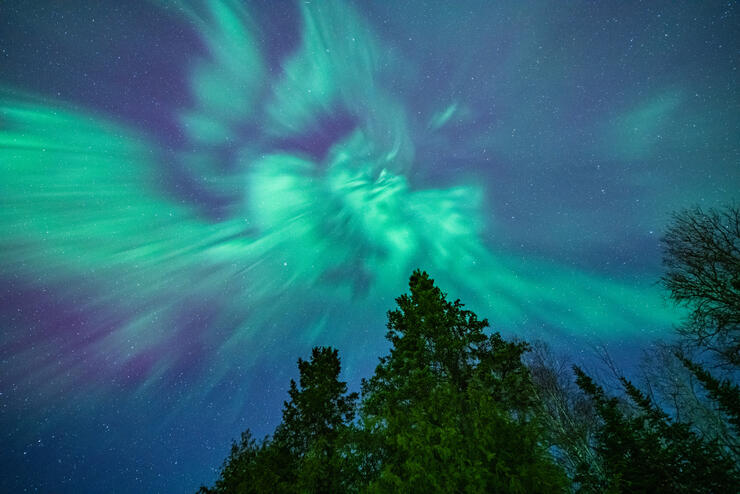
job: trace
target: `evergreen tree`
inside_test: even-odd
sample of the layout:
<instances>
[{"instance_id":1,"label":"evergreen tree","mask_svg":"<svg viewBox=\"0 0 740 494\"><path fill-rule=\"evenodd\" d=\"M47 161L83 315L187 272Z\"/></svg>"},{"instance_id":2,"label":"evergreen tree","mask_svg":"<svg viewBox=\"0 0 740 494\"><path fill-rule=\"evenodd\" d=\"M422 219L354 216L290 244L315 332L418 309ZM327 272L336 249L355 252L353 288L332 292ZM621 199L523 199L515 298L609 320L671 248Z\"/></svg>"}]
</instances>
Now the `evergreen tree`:
<instances>
[{"instance_id":1,"label":"evergreen tree","mask_svg":"<svg viewBox=\"0 0 740 494\"><path fill-rule=\"evenodd\" d=\"M703 440L693 432L688 424L675 422L630 382L623 378L621 380L627 394L637 407L632 413L624 412L617 398L607 396L603 389L579 368L574 366L578 386L591 397L603 422L597 434L597 448L607 473L607 480L594 476L590 470L591 465L584 465L576 479L584 492L615 492L636 493L649 492L700 493L737 492L737 487L740 483L740 473L733 461L724 454L716 442Z\"/></svg>"},{"instance_id":2,"label":"evergreen tree","mask_svg":"<svg viewBox=\"0 0 740 494\"><path fill-rule=\"evenodd\" d=\"M294 492L294 478L291 474L292 459L284 448L280 448L267 437L259 445L253 438L249 429L243 433L239 442L233 442L230 453L224 462L219 476L213 488L201 487L198 492L202 494L255 494L267 492L280 493L287 493Z\"/></svg>"},{"instance_id":3,"label":"evergreen tree","mask_svg":"<svg viewBox=\"0 0 740 494\"><path fill-rule=\"evenodd\" d=\"M289 393L290 400L284 403L282 423L277 427L273 439L267 438L259 445L253 440L250 432L246 431L239 442L232 445L231 453L224 463L219 478L213 488L202 487L200 492L214 494L285 493L324 493L347 492L350 488L346 479L353 477L353 473L345 468L346 463L339 451L341 438L354 416L357 393L347 394L347 384L338 379L341 368L337 350L326 347L318 347L313 349L310 361L298 360L300 376L298 384L291 379Z\"/></svg>"},{"instance_id":4,"label":"evergreen tree","mask_svg":"<svg viewBox=\"0 0 740 494\"><path fill-rule=\"evenodd\" d=\"M339 380L341 368L337 350L327 347L318 347L313 349L310 362L299 358L298 364L300 375L299 384L291 380L289 394L290 400L284 403L283 420L276 430L274 441L278 447L287 449L296 473L296 488L298 492L343 492L347 489L342 456L339 452L340 438L354 416L358 393L347 394L347 383Z\"/></svg>"},{"instance_id":5,"label":"evergreen tree","mask_svg":"<svg viewBox=\"0 0 740 494\"><path fill-rule=\"evenodd\" d=\"M560 492L565 482L561 471L556 467L540 442L540 432L534 419L533 393L528 372L521 360L527 344L506 341L497 333L486 335L487 320L479 320L473 312L464 309L459 300L450 303L426 273L416 271L410 278L410 294L397 298L398 309L388 312L388 338L392 345L390 354L382 358L373 377L363 383L362 423L371 437L372 449L364 451L364 463L376 469L371 475L369 492Z\"/></svg>"}]
</instances>

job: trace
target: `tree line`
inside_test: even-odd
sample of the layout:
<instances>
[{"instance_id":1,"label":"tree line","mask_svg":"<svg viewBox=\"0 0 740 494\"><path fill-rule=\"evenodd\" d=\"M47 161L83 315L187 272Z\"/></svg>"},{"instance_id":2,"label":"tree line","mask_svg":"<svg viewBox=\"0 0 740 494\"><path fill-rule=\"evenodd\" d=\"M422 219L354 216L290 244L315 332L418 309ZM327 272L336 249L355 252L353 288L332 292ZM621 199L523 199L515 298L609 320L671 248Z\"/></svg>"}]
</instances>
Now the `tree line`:
<instances>
[{"instance_id":1,"label":"tree line","mask_svg":"<svg viewBox=\"0 0 740 494\"><path fill-rule=\"evenodd\" d=\"M689 316L679 329L678 341L656 345L645 357L646 368L638 384L623 377L615 365L609 365L618 387L610 386L551 352L544 344L505 339L458 300L450 301L426 272L416 270L409 279L409 292L396 299L397 308L388 312L389 353L381 358L372 376L362 381L361 393L351 392L340 378L341 365L337 349L317 346L308 360L298 359L299 381L291 380L280 423L272 435L257 441L248 430L234 443L213 487L201 487L198 493L302 493L385 492L612 493L740 493L740 390L736 380L740 357L740 215L736 207L715 210L690 210L677 214L663 239L665 272L661 281L672 301L687 308Z\"/></svg>"}]
</instances>

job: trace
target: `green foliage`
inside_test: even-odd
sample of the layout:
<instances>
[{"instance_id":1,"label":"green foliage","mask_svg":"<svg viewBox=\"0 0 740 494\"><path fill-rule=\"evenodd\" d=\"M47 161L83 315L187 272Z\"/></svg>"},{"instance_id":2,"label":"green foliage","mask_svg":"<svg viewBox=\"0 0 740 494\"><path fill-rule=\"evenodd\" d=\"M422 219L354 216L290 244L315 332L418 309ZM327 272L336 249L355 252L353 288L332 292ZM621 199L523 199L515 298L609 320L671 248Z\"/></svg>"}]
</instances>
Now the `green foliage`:
<instances>
[{"instance_id":1,"label":"green foliage","mask_svg":"<svg viewBox=\"0 0 740 494\"><path fill-rule=\"evenodd\" d=\"M464 309L459 300L450 303L426 273L416 271L410 279L410 294L397 298L398 309L388 312L388 338L392 345L390 354L381 359L373 377L363 383L362 421L365 428L375 437L374 450L366 452L378 469L369 486L371 492L560 492L565 484L563 476L541 444L540 431L534 419L533 395L528 371L520 359L528 347L523 343L506 341L497 333L486 335L487 320L479 320L473 312Z\"/></svg>"},{"instance_id":2,"label":"green foliage","mask_svg":"<svg viewBox=\"0 0 740 494\"><path fill-rule=\"evenodd\" d=\"M574 366L578 386L592 399L603 422L597 434L596 448L600 455L607 474L606 481L591 474L591 465L584 465L576 479L584 492L652 492L699 493L736 492L740 481L740 473L734 463L724 454L716 442L703 440L693 432L688 424L675 422L629 381L621 379L626 392L637 407L631 414L624 410L617 398L607 396L603 389L579 368Z\"/></svg>"},{"instance_id":3,"label":"green foliage","mask_svg":"<svg viewBox=\"0 0 740 494\"><path fill-rule=\"evenodd\" d=\"M737 492L740 472L727 447L699 435L691 424L675 421L627 379L620 379L629 402L609 395L578 367L574 367L577 388L569 388L545 359L533 360L534 375L521 358L531 348L524 342L504 340L499 333L486 331L489 322L466 309L458 299L451 303L425 272L415 271L409 280L410 293L399 296L396 309L388 312L387 335L390 352L380 359L373 376L362 383L362 401L356 393L348 393L346 383L339 380L341 368L337 350L325 347L314 348L310 360L298 359L300 379L291 381L280 424L273 435L258 443L247 430L233 447L213 488L200 489L203 494L274 492L278 493L401 492L457 492L544 493L574 490L584 493L621 493L644 492L699 493ZM737 385L716 379L700 365L679 355L681 362L695 376L736 429L740 423L740 392ZM570 480L554 460L565 454Z\"/></svg>"},{"instance_id":4,"label":"green foliage","mask_svg":"<svg viewBox=\"0 0 740 494\"><path fill-rule=\"evenodd\" d=\"M319 441L334 441L343 426L352 420L355 412L354 405L358 397L357 393L347 394L347 384L338 380L341 368L337 350L326 347L317 347L312 350L311 361L299 359L298 364L300 374L299 385L291 379L289 394L291 400L284 403L283 420L276 430L275 438L290 449L291 453L297 456L304 456Z\"/></svg>"},{"instance_id":5,"label":"green foliage","mask_svg":"<svg viewBox=\"0 0 740 494\"><path fill-rule=\"evenodd\" d=\"M299 359L298 364L300 375L299 386L291 379L289 394L291 400L284 403L283 418L275 433L275 443L289 452L295 474L295 484L298 492L340 492L345 490L342 471L344 461L338 453L340 447L339 440L344 430L354 417L357 393L347 394L347 384L338 380L341 368L337 350L326 347L313 348L311 361Z\"/></svg>"},{"instance_id":6,"label":"green foliage","mask_svg":"<svg viewBox=\"0 0 740 494\"><path fill-rule=\"evenodd\" d=\"M284 493L293 492L291 487L294 482L290 470L292 459L285 450L266 437L259 445L253 438L248 429L242 435L239 443L233 442L229 456L224 462L220 475L213 488L200 487L199 492L203 494L254 494L266 492Z\"/></svg>"},{"instance_id":7,"label":"green foliage","mask_svg":"<svg viewBox=\"0 0 740 494\"><path fill-rule=\"evenodd\" d=\"M300 376L299 383L291 380L289 394L290 400L284 403L282 423L277 427L273 439L267 438L258 446L248 431L243 434L240 443L233 443L230 455L226 460L214 488L201 488L201 492L214 494L259 493L267 492L282 493L302 492L307 493L344 492L348 490L345 479L354 477L351 472L345 475L344 470L348 464L339 453L345 432L354 416L357 393L347 394L347 384L339 380L341 368L337 350L326 347L318 347L313 349L310 361L298 360Z\"/></svg>"}]
</instances>

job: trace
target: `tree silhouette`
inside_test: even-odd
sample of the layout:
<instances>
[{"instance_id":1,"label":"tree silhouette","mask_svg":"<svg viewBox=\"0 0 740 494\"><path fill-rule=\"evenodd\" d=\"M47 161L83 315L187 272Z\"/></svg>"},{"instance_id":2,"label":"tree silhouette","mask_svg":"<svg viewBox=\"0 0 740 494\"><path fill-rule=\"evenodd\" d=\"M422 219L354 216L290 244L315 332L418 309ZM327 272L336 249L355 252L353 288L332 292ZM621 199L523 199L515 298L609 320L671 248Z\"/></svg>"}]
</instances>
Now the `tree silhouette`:
<instances>
[{"instance_id":1,"label":"tree silhouette","mask_svg":"<svg viewBox=\"0 0 740 494\"><path fill-rule=\"evenodd\" d=\"M584 464L588 465L591 477L603 480L605 475L601 459L594 447L594 435L600 427L599 418L592 401L573 381L572 365L566 357L555 355L548 345L540 341L533 343L525 361L530 371L534 387L536 405L540 413L541 420L550 451L558 464L564 468L569 478L573 478Z\"/></svg>"},{"instance_id":2,"label":"tree silhouette","mask_svg":"<svg viewBox=\"0 0 740 494\"><path fill-rule=\"evenodd\" d=\"M740 364L740 212L735 206L722 209L712 209L706 212L699 208L684 211L675 215L673 222L662 240L664 248L663 262L666 270L661 282L669 292L672 300L690 309L690 316L680 331L695 343L716 352L724 363L737 368Z\"/></svg>"},{"instance_id":3,"label":"tree silhouette","mask_svg":"<svg viewBox=\"0 0 740 494\"><path fill-rule=\"evenodd\" d=\"M704 440L691 430L690 424L675 422L629 381L624 378L620 379L626 393L637 408L631 412L623 410L617 398L607 396L604 390L579 368L574 366L578 386L591 397L603 422L597 434L596 448L600 455L607 474L607 478L593 476L589 464L585 464L576 478L582 492L613 492L646 493L650 492L699 493L737 492L737 487L740 483L740 473L736 464L726 455L715 441Z\"/></svg>"},{"instance_id":4,"label":"tree silhouette","mask_svg":"<svg viewBox=\"0 0 740 494\"><path fill-rule=\"evenodd\" d=\"M680 354L676 356L688 370L697 378L709 395L718 405L719 409L723 412L734 429L736 434L740 433L740 386L731 382L727 379L720 380L711 375L704 367Z\"/></svg>"}]
</instances>

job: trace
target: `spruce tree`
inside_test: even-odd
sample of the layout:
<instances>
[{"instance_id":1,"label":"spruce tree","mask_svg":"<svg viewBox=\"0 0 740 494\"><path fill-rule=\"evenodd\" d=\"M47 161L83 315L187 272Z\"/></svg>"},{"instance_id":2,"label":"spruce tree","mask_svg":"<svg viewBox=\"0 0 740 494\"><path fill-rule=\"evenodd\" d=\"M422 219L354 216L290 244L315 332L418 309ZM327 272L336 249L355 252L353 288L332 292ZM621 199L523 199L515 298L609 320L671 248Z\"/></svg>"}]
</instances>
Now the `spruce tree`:
<instances>
[{"instance_id":1,"label":"spruce tree","mask_svg":"<svg viewBox=\"0 0 740 494\"><path fill-rule=\"evenodd\" d=\"M576 478L583 492L612 492L641 493L646 492L699 493L737 492L737 487L740 483L740 472L732 460L726 456L716 442L704 440L691 430L690 425L674 421L628 380L621 378L626 393L635 405L635 410L624 410L617 398L607 396L604 390L579 368L574 366L578 385L593 401L602 420L602 424L597 434L597 450L607 474L607 482L590 474L590 465L584 465Z\"/></svg>"},{"instance_id":2,"label":"spruce tree","mask_svg":"<svg viewBox=\"0 0 740 494\"><path fill-rule=\"evenodd\" d=\"M291 379L288 401L284 402L282 421L276 429L273 438L267 438L259 445L253 440L250 432L246 431L239 442L232 445L231 453L224 463L219 478L213 488L202 487L200 492L214 494L285 493L323 493L346 492L352 489L347 479L354 478L354 473L346 468L347 463L340 452L342 438L354 416L357 393L347 393L347 384L339 379L341 368L337 350L327 347L313 348L310 361L299 359L298 364L300 374L299 383Z\"/></svg>"},{"instance_id":3,"label":"spruce tree","mask_svg":"<svg viewBox=\"0 0 740 494\"><path fill-rule=\"evenodd\" d=\"M274 440L276 447L287 449L295 474L295 487L298 492L316 493L343 492L347 490L345 476L351 476L351 472L345 472L345 463L340 452L340 439L348 425L354 418L357 393L347 394L347 383L339 380L341 368L337 350L329 347L315 347L309 362L299 358L298 364L300 375L299 384L291 380L289 393L290 399L284 403L283 420L276 430Z\"/></svg>"},{"instance_id":4,"label":"spruce tree","mask_svg":"<svg viewBox=\"0 0 740 494\"><path fill-rule=\"evenodd\" d=\"M564 477L541 444L541 435L534 416L533 396L529 374L521 359L527 344L506 341L498 333L486 334L487 320L480 320L459 301L449 302L426 273L416 271L409 280L410 293L397 298L398 309L388 312L388 338L392 346L389 354L381 359L374 376L363 384L362 423L371 436L372 448L366 452L365 463L376 468L369 487L369 492L560 492L565 484Z\"/></svg>"}]
</instances>

